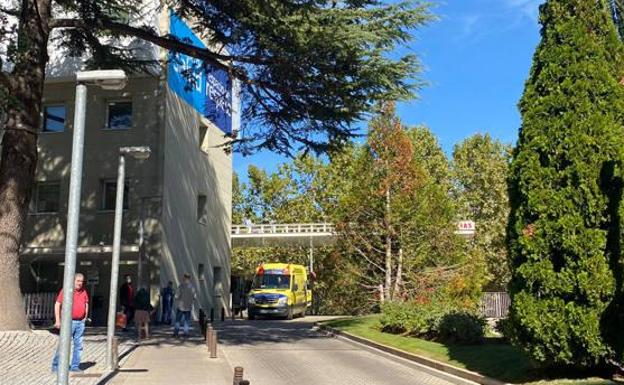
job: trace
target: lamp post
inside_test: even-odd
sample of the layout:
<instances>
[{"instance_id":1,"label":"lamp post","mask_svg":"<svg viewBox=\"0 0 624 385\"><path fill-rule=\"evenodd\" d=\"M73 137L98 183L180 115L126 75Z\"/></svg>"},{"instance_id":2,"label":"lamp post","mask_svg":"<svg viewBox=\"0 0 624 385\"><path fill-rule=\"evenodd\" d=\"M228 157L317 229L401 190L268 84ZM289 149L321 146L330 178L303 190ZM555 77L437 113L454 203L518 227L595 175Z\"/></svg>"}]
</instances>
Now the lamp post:
<instances>
[{"instance_id":1,"label":"lamp post","mask_svg":"<svg viewBox=\"0 0 624 385\"><path fill-rule=\"evenodd\" d=\"M68 380L72 319L74 280L76 265L76 257L80 207L82 167L83 158L87 87L89 85L96 85L106 90L120 90L124 88L127 80L125 73L121 70L107 70L105 71L85 71L76 73L76 92L70 182L70 189L68 202L67 229L64 267L63 290L63 303L61 317L61 324L59 350L59 364L57 380L57 385L68 385Z\"/></svg>"},{"instance_id":2,"label":"lamp post","mask_svg":"<svg viewBox=\"0 0 624 385\"><path fill-rule=\"evenodd\" d=\"M119 159L118 174L116 190L116 196L113 237L113 246L111 266L111 274L109 296L109 302L107 328L106 368L114 371L113 362L117 360L113 360L113 343L115 328L115 319L117 300L117 284L119 272L119 266L121 243L121 231L123 212L124 189L125 183L125 165L126 155L139 160L145 160L149 158L151 151L149 147L145 146L139 147L121 147L119 150Z\"/></svg>"}]
</instances>

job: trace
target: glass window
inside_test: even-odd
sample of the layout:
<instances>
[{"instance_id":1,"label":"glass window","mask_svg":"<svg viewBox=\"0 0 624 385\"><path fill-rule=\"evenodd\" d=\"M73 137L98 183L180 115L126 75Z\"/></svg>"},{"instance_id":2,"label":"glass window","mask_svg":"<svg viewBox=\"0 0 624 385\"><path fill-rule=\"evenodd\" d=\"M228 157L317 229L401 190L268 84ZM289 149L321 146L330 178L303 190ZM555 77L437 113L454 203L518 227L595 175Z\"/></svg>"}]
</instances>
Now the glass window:
<instances>
[{"instance_id":1,"label":"glass window","mask_svg":"<svg viewBox=\"0 0 624 385\"><path fill-rule=\"evenodd\" d=\"M197 200L197 219L199 223L206 224L207 222L207 196L205 195L199 194Z\"/></svg>"},{"instance_id":2,"label":"glass window","mask_svg":"<svg viewBox=\"0 0 624 385\"><path fill-rule=\"evenodd\" d=\"M274 274L260 274L253 277L252 289L290 289L290 275Z\"/></svg>"},{"instance_id":3,"label":"glass window","mask_svg":"<svg viewBox=\"0 0 624 385\"><path fill-rule=\"evenodd\" d=\"M130 129L132 125L132 102L112 102L108 104L108 114L107 129L117 130L120 129Z\"/></svg>"},{"instance_id":4,"label":"glass window","mask_svg":"<svg viewBox=\"0 0 624 385\"><path fill-rule=\"evenodd\" d=\"M107 211L114 211L116 203L116 194L117 184L116 180L106 180L102 182L102 198L101 209ZM124 193L123 208L128 210L129 206L128 181L126 181L124 185Z\"/></svg>"},{"instance_id":5,"label":"glass window","mask_svg":"<svg viewBox=\"0 0 624 385\"><path fill-rule=\"evenodd\" d=\"M60 182L45 182L43 183L38 183L35 188L34 201L34 211L38 213L54 213L59 211L60 205Z\"/></svg>"},{"instance_id":6,"label":"glass window","mask_svg":"<svg viewBox=\"0 0 624 385\"><path fill-rule=\"evenodd\" d=\"M63 132L65 128L66 116L66 107L63 105L52 105L44 107L44 113L43 132Z\"/></svg>"}]
</instances>

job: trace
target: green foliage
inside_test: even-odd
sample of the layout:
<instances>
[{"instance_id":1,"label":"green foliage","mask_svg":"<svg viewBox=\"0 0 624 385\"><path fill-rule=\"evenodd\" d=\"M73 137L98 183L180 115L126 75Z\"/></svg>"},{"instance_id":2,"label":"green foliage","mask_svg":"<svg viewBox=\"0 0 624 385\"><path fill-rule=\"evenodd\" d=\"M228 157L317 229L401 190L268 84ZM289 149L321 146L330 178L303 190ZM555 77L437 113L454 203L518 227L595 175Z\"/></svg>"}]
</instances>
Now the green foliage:
<instances>
[{"instance_id":1,"label":"green foliage","mask_svg":"<svg viewBox=\"0 0 624 385\"><path fill-rule=\"evenodd\" d=\"M433 339L438 335L440 323L446 313L450 311L448 305L441 302L435 301L422 304L414 302L401 302L395 301L382 304L382 314L380 320L381 330L388 333L408 335L428 339Z\"/></svg>"},{"instance_id":2,"label":"green foliage","mask_svg":"<svg viewBox=\"0 0 624 385\"><path fill-rule=\"evenodd\" d=\"M485 259L487 266L487 288L491 290L505 290L510 276L507 260L507 253L505 240L507 223L509 214L509 202L507 190L507 181L509 170L509 159L511 151L511 147L491 138L488 134L484 135L476 134L466 139L454 147L452 169L455 183L454 195L458 202L460 218L476 221L477 230L471 245L475 254L480 255Z\"/></svg>"},{"instance_id":3,"label":"green foliage","mask_svg":"<svg viewBox=\"0 0 624 385\"><path fill-rule=\"evenodd\" d=\"M481 343L485 335L486 321L479 315L464 311L454 311L444 315L440 321L438 328L438 338L443 341L451 343L471 345Z\"/></svg>"},{"instance_id":4,"label":"green foliage","mask_svg":"<svg viewBox=\"0 0 624 385\"><path fill-rule=\"evenodd\" d=\"M396 301L384 303L381 308L380 326L383 332L406 335L432 340L438 340L458 344L474 344L482 342L485 332L485 319L471 311L464 309L444 298L424 302L402 302Z\"/></svg>"},{"instance_id":5,"label":"green foliage","mask_svg":"<svg viewBox=\"0 0 624 385\"><path fill-rule=\"evenodd\" d=\"M508 234L509 255L512 273L510 292L512 299L509 330L512 341L520 346L535 360L544 365L591 367L603 364L615 355L605 332L609 327L622 329L605 311L621 293L621 214L624 89L619 83L624 67L621 44L603 2L580 0L549 0L541 7L542 39L535 54L533 65L520 105L523 122L511 165L510 182L511 213Z\"/></svg>"}]
</instances>

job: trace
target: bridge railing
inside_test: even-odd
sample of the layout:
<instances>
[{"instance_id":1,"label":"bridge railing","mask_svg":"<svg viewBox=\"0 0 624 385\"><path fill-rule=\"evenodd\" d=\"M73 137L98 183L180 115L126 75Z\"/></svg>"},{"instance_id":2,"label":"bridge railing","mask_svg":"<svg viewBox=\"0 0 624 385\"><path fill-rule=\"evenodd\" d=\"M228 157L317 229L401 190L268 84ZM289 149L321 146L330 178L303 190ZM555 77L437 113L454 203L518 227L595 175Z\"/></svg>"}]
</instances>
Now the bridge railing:
<instances>
[{"instance_id":1,"label":"bridge railing","mask_svg":"<svg viewBox=\"0 0 624 385\"><path fill-rule=\"evenodd\" d=\"M333 234L335 231L335 225L328 223L307 223L303 224L263 224L241 225L233 225L231 231L231 235L248 235L271 234Z\"/></svg>"}]
</instances>

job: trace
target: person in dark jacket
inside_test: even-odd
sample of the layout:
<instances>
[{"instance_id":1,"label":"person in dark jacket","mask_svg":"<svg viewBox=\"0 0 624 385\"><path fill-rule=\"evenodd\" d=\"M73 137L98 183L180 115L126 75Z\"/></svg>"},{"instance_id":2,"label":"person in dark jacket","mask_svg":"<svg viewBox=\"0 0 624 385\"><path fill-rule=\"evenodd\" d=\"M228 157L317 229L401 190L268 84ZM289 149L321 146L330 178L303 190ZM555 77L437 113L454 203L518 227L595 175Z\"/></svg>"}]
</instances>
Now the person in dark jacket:
<instances>
[{"instance_id":1,"label":"person in dark jacket","mask_svg":"<svg viewBox=\"0 0 624 385\"><path fill-rule=\"evenodd\" d=\"M125 283L121 287L119 291L119 301L122 308L122 312L124 312L127 318L127 324L130 324L134 317L134 303L135 291L132 282L131 276L127 273L125 276ZM123 330L124 331L128 330L125 327Z\"/></svg>"},{"instance_id":2,"label":"person in dark jacket","mask_svg":"<svg viewBox=\"0 0 624 385\"><path fill-rule=\"evenodd\" d=\"M135 322L137 331L137 335L140 340L141 336L141 332L144 331L145 338L149 338L149 326L152 310L153 312L153 306L151 305L150 298L148 291L142 286L137 293L134 299L135 318Z\"/></svg>"},{"instance_id":3,"label":"person in dark jacket","mask_svg":"<svg viewBox=\"0 0 624 385\"><path fill-rule=\"evenodd\" d=\"M169 281L166 287L162 288L161 292L162 314L161 318L161 322L170 325L172 321L171 312L172 314L174 300L175 296L175 291L173 288L173 282Z\"/></svg>"}]
</instances>

